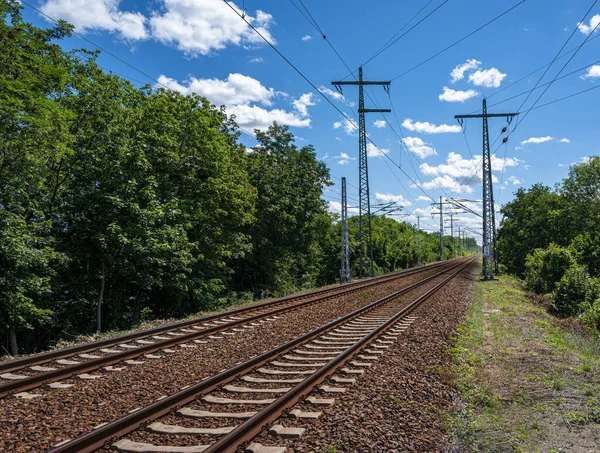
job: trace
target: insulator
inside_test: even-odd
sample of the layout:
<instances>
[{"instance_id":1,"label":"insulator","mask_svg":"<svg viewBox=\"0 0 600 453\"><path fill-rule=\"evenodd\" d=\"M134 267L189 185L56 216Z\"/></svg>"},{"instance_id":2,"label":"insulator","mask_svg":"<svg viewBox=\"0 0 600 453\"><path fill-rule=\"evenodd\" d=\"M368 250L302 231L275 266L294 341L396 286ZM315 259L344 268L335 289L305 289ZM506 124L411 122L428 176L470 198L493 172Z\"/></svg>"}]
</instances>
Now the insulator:
<instances>
[{"instance_id":1,"label":"insulator","mask_svg":"<svg viewBox=\"0 0 600 453\"><path fill-rule=\"evenodd\" d=\"M502 144L503 143L507 143L508 139L508 137L507 137L503 138Z\"/></svg>"},{"instance_id":2,"label":"insulator","mask_svg":"<svg viewBox=\"0 0 600 453\"><path fill-rule=\"evenodd\" d=\"M505 127L507 126L503 127L501 133L505 133L507 131L507 127Z\"/></svg>"}]
</instances>

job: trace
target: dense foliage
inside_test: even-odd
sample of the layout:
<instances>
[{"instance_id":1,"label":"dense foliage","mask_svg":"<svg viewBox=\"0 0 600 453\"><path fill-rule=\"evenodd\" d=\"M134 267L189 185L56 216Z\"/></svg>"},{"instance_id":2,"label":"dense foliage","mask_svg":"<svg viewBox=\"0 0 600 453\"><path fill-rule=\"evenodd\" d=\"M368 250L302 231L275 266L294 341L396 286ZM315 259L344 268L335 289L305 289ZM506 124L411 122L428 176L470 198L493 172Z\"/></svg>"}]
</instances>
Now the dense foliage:
<instances>
[{"instance_id":1,"label":"dense foliage","mask_svg":"<svg viewBox=\"0 0 600 453\"><path fill-rule=\"evenodd\" d=\"M568 177L554 189L537 184L528 190L519 189L514 200L502 207L503 218L498 236L501 260L510 272L525 277L528 289L541 294L551 294L552 306L557 312L569 315L580 315L595 327L600 328L600 260L600 156L595 156L572 166Z\"/></svg>"},{"instance_id":2,"label":"dense foliage","mask_svg":"<svg viewBox=\"0 0 600 453\"><path fill-rule=\"evenodd\" d=\"M238 300L277 295L337 281L340 264L340 225L321 197L323 187L329 184L329 171L310 145L298 147L287 127L274 124L266 131L257 131L257 144L251 151L240 144L236 120L198 95L185 95L148 86L137 88L122 78L103 72L96 63L97 53L82 50L66 52L55 42L72 33L67 23L43 31L23 21L17 3L0 2L0 259L0 337L5 350L35 351L76 335L129 327L144 319L178 317ZM413 226L387 218L373 217L376 268L381 274L417 264L417 232ZM423 263L438 259L438 238L421 231ZM352 256L358 256L356 217L350 220ZM447 258L455 252L448 246Z\"/></svg>"}]
</instances>

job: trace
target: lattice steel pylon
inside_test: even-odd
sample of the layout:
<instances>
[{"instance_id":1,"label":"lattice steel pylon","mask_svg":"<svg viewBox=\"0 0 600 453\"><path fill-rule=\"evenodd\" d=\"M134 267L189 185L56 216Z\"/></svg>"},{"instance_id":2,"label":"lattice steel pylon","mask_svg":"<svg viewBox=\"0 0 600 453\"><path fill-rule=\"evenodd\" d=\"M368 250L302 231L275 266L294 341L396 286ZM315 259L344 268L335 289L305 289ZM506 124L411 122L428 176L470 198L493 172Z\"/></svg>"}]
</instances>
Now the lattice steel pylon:
<instances>
[{"instance_id":1,"label":"lattice steel pylon","mask_svg":"<svg viewBox=\"0 0 600 453\"><path fill-rule=\"evenodd\" d=\"M462 120L469 118L483 118L482 180L483 189L483 259L482 276L483 280L490 280L494 278L494 263L496 262L497 254L496 234L495 217L493 195L491 158L488 123L488 118L493 117L506 117L510 119L518 114L516 113L487 114L487 101L484 97L482 105L482 114L460 115L454 115L462 125Z\"/></svg>"},{"instance_id":2,"label":"lattice steel pylon","mask_svg":"<svg viewBox=\"0 0 600 453\"><path fill-rule=\"evenodd\" d=\"M374 276L370 202L367 153L367 138L365 126L365 113L376 112L391 112L391 109L364 109L364 85L381 85L389 92L390 81L363 81L362 67L360 67L358 81L335 81L331 82L341 94L343 85L358 85L359 89L359 106L358 110L359 116L359 239L361 259L359 268L361 277L365 274L364 269L367 264L370 276ZM365 221L367 231L365 232Z\"/></svg>"},{"instance_id":3,"label":"lattice steel pylon","mask_svg":"<svg viewBox=\"0 0 600 453\"><path fill-rule=\"evenodd\" d=\"M342 191L341 214L341 258L340 279L342 283L350 281L351 277L350 270L350 262L349 239L348 219L347 200L346 178L342 176Z\"/></svg>"}]
</instances>

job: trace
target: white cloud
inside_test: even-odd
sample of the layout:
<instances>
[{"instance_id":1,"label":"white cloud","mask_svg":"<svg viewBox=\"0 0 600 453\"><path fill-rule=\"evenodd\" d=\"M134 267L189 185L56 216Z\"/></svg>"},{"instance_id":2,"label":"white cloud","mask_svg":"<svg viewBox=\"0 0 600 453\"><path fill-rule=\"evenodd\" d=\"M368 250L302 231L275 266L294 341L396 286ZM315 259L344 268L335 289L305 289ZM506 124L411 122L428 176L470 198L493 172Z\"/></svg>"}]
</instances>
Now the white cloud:
<instances>
[{"instance_id":1,"label":"white cloud","mask_svg":"<svg viewBox=\"0 0 600 453\"><path fill-rule=\"evenodd\" d=\"M510 176L507 180L506 182L507 186L509 182L513 184L511 185L520 185L522 184L520 180L516 177L514 176Z\"/></svg>"},{"instance_id":2,"label":"white cloud","mask_svg":"<svg viewBox=\"0 0 600 453\"><path fill-rule=\"evenodd\" d=\"M127 12L119 9L120 0L48 0L41 4L40 9L43 13L55 19L64 19L75 26L76 31L83 33L90 31L106 31L119 34L122 38L130 40L141 40L149 37L146 28L147 17L138 12Z\"/></svg>"},{"instance_id":3,"label":"white cloud","mask_svg":"<svg viewBox=\"0 0 600 453\"><path fill-rule=\"evenodd\" d=\"M469 81L477 86L482 86L490 88L498 88L501 84L507 74L502 73L496 68L492 68L487 70L479 70L469 75Z\"/></svg>"},{"instance_id":4,"label":"white cloud","mask_svg":"<svg viewBox=\"0 0 600 453\"><path fill-rule=\"evenodd\" d=\"M445 86L443 88L443 93L438 96L439 101L454 102L464 102L467 100L480 95L480 93L474 90L461 91L459 90L454 90Z\"/></svg>"},{"instance_id":5,"label":"white cloud","mask_svg":"<svg viewBox=\"0 0 600 453\"><path fill-rule=\"evenodd\" d=\"M255 105L251 106L247 105L235 105L228 108L228 113L236 116L235 121L242 127L253 129L259 129L264 130L271 126L275 120L280 124L296 127L311 127L311 122L310 118L302 118L295 114L281 109L276 109L268 110Z\"/></svg>"},{"instance_id":6,"label":"white cloud","mask_svg":"<svg viewBox=\"0 0 600 453\"><path fill-rule=\"evenodd\" d=\"M384 157L384 155L389 153L390 149L378 147L376 146L372 143L367 143L367 156L370 157Z\"/></svg>"},{"instance_id":7,"label":"white cloud","mask_svg":"<svg viewBox=\"0 0 600 453\"><path fill-rule=\"evenodd\" d=\"M153 38L165 44L172 45L192 57L200 55L207 55L215 51L221 50L230 45L244 46L257 45L264 41L234 13L228 5L232 6L242 15L242 11L233 3L227 4L220 0L204 0L200 1L180 0L161 0L162 7L160 12L155 12L149 20ZM247 13L245 17L269 42L276 43L268 28L273 24L273 16L258 9L253 17Z\"/></svg>"},{"instance_id":8,"label":"white cloud","mask_svg":"<svg viewBox=\"0 0 600 453\"><path fill-rule=\"evenodd\" d=\"M590 67L589 67L586 73L582 75L579 77L583 80L590 79L595 79L600 78L600 65L594 65Z\"/></svg>"},{"instance_id":9,"label":"white cloud","mask_svg":"<svg viewBox=\"0 0 600 453\"><path fill-rule=\"evenodd\" d=\"M438 126L434 124L427 122L413 122L413 120L407 117L402 124L403 127L411 131L429 134L452 133L458 133L462 131L461 127L458 125L452 125L442 124Z\"/></svg>"},{"instance_id":10,"label":"white cloud","mask_svg":"<svg viewBox=\"0 0 600 453\"><path fill-rule=\"evenodd\" d=\"M341 215L341 208L342 206L340 202L336 201L328 201L328 211L331 213ZM359 210L357 207L351 206L347 206L348 213L349 215L358 214Z\"/></svg>"},{"instance_id":11,"label":"white cloud","mask_svg":"<svg viewBox=\"0 0 600 453\"><path fill-rule=\"evenodd\" d=\"M346 153L341 152L339 156L334 156L333 159L337 159L337 164L341 165L345 165L356 159L356 158L351 157Z\"/></svg>"},{"instance_id":12,"label":"white cloud","mask_svg":"<svg viewBox=\"0 0 600 453\"><path fill-rule=\"evenodd\" d=\"M465 159L459 153L450 152L447 157L446 163L435 166L424 163L420 165L421 171L424 175L434 177L434 179L423 184L424 189L432 189L440 186L455 191L461 190L464 184L469 184L462 191L469 193L473 191L471 186L481 184L481 156L475 156L470 159ZM516 158L499 158L492 154L491 163L492 171L502 171L503 168L515 167L523 162ZM493 180L498 178L493 175Z\"/></svg>"},{"instance_id":13,"label":"white cloud","mask_svg":"<svg viewBox=\"0 0 600 453\"><path fill-rule=\"evenodd\" d=\"M410 206L413 204L404 198L404 196L400 194L396 195L388 193L376 193L375 196L376 200L382 202L395 202L403 206Z\"/></svg>"},{"instance_id":14,"label":"white cloud","mask_svg":"<svg viewBox=\"0 0 600 453\"><path fill-rule=\"evenodd\" d=\"M308 41L314 38L311 37L313 36L307 35L306 35L301 38L303 42L304 41Z\"/></svg>"},{"instance_id":15,"label":"white cloud","mask_svg":"<svg viewBox=\"0 0 600 453\"><path fill-rule=\"evenodd\" d=\"M376 120L374 123L374 127L379 128L385 128L386 126L386 121L384 120Z\"/></svg>"},{"instance_id":16,"label":"white cloud","mask_svg":"<svg viewBox=\"0 0 600 453\"><path fill-rule=\"evenodd\" d=\"M470 70L477 69L481 64L481 62L474 59L468 59L466 62L462 64L455 67L450 74L451 78L451 83L454 83L464 78L464 73Z\"/></svg>"},{"instance_id":17,"label":"white cloud","mask_svg":"<svg viewBox=\"0 0 600 453\"><path fill-rule=\"evenodd\" d=\"M237 73L230 74L226 80L215 79L199 79L192 77L181 84L174 80L163 75L159 76L158 81L173 90L186 94L196 93L207 98L212 103L218 106L223 105L246 104L250 102L258 102L268 106L272 104L271 99L275 96L275 92L273 88L268 89L261 84L261 82L251 77Z\"/></svg>"},{"instance_id":18,"label":"white cloud","mask_svg":"<svg viewBox=\"0 0 600 453\"><path fill-rule=\"evenodd\" d=\"M425 201L430 202L432 201L431 198L426 196L421 195L419 196L418 196L417 200L421 201Z\"/></svg>"},{"instance_id":19,"label":"white cloud","mask_svg":"<svg viewBox=\"0 0 600 453\"><path fill-rule=\"evenodd\" d=\"M527 139L520 142L521 145L532 144L538 144L547 142L552 140L554 138L550 136L545 136L543 137L531 137Z\"/></svg>"},{"instance_id":20,"label":"white cloud","mask_svg":"<svg viewBox=\"0 0 600 453\"><path fill-rule=\"evenodd\" d=\"M334 129L338 129L343 127L344 132L348 135L352 136L357 135L356 133L357 129L356 128L351 121L346 118L343 119L345 120L334 122L333 125Z\"/></svg>"},{"instance_id":21,"label":"white cloud","mask_svg":"<svg viewBox=\"0 0 600 453\"><path fill-rule=\"evenodd\" d=\"M236 122L243 128L265 130L275 121L281 124L296 127L311 127L311 122L306 107L312 105L312 99L303 94L299 99L294 101L294 105L298 113L277 109L268 110L257 105L249 105L255 102L269 107L273 104L272 99L280 93L271 88L266 88L257 80L241 74L230 74L226 80L214 79L199 79L192 77L182 83L162 75L157 79L160 83L168 88L186 95L196 93L207 98L213 105L226 105L228 113L236 116Z\"/></svg>"},{"instance_id":22,"label":"white cloud","mask_svg":"<svg viewBox=\"0 0 600 453\"><path fill-rule=\"evenodd\" d=\"M249 59L249 63L254 64L262 63L265 60L261 57L252 57L250 58Z\"/></svg>"},{"instance_id":23,"label":"white cloud","mask_svg":"<svg viewBox=\"0 0 600 453\"><path fill-rule=\"evenodd\" d=\"M599 26L600 22L600 14L595 14L590 20L589 26L583 23L578 23L578 30L584 34L589 35L595 28L597 32L597 27Z\"/></svg>"},{"instance_id":24,"label":"white cloud","mask_svg":"<svg viewBox=\"0 0 600 453\"><path fill-rule=\"evenodd\" d=\"M351 107L355 106L354 102L348 101L346 100L345 96L338 92L330 89L322 85L318 88L320 92L336 100L345 102Z\"/></svg>"},{"instance_id":25,"label":"white cloud","mask_svg":"<svg viewBox=\"0 0 600 453\"><path fill-rule=\"evenodd\" d=\"M454 192L458 192L462 190L462 192L469 193L473 192L475 190L469 185L463 187L457 180L447 174L442 176L438 176L434 178L430 181L425 182L420 186L426 189L447 188ZM417 187L412 185L411 187Z\"/></svg>"},{"instance_id":26,"label":"white cloud","mask_svg":"<svg viewBox=\"0 0 600 453\"><path fill-rule=\"evenodd\" d=\"M300 115L305 117L308 116L308 107L316 105L317 103L313 98L313 93L306 93L301 95L301 97L293 101L294 108L300 113Z\"/></svg>"},{"instance_id":27,"label":"white cloud","mask_svg":"<svg viewBox=\"0 0 600 453\"><path fill-rule=\"evenodd\" d=\"M407 147L409 151L417 155L422 159L432 155L436 155L437 153L435 149L429 144L424 142L421 138L417 137L406 137L402 139L402 143Z\"/></svg>"},{"instance_id":28,"label":"white cloud","mask_svg":"<svg viewBox=\"0 0 600 453\"><path fill-rule=\"evenodd\" d=\"M562 138L558 141L561 143L570 143L570 139L566 138Z\"/></svg>"}]
</instances>

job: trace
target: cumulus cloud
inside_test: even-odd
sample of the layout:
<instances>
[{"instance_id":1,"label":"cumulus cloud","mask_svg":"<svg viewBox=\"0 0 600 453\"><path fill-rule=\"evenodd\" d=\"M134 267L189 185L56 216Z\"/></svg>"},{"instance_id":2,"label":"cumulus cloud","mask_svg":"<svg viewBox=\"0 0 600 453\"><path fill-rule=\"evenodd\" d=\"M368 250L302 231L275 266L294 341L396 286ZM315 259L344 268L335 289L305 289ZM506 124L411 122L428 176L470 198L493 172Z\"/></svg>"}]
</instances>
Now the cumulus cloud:
<instances>
[{"instance_id":1,"label":"cumulus cloud","mask_svg":"<svg viewBox=\"0 0 600 453\"><path fill-rule=\"evenodd\" d=\"M342 205L340 202L336 201L328 201L328 211L333 214L336 214L341 215L341 209ZM358 207L351 206L347 206L347 210L349 215L358 214L359 210Z\"/></svg>"},{"instance_id":2,"label":"cumulus cloud","mask_svg":"<svg viewBox=\"0 0 600 453\"><path fill-rule=\"evenodd\" d=\"M340 165L345 165L356 159L356 158L351 157L346 153L341 152L339 156L335 156L332 158L337 160L336 163Z\"/></svg>"},{"instance_id":3,"label":"cumulus cloud","mask_svg":"<svg viewBox=\"0 0 600 453\"><path fill-rule=\"evenodd\" d=\"M570 143L570 139L566 138L562 138L558 141L561 143Z\"/></svg>"},{"instance_id":4,"label":"cumulus cloud","mask_svg":"<svg viewBox=\"0 0 600 453\"><path fill-rule=\"evenodd\" d=\"M261 57L250 57L248 61L250 62L248 63L255 64L261 63L265 60Z\"/></svg>"},{"instance_id":5,"label":"cumulus cloud","mask_svg":"<svg viewBox=\"0 0 600 453\"><path fill-rule=\"evenodd\" d=\"M322 93L336 100L345 102L351 107L355 106L354 102L348 101L347 100L344 95L340 93L337 91L332 90L322 85L318 88L321 93Z\"/></svg>"},{"instance_id":6,"label":"cumulus cloud","mask_svg":"<svg viewBox=\"0 0 600 453\"><path fill-rule=\"evenodd\" d=\"M120 0L47 0L40 5L40 11L55 19L63 19L74 25L76 30L81 33L92 31L107 31L111 33L115 33L128 40L141 40L149 37L146 27L147 18L142 13L122 11L119 7Z\"/></svg>"},{"instance_id":7,"label":"cumulus cloud","mask_svg":"<svg viewBox=\"0 0 600 453\"><path fill-rule=\"evenodd\" d=\"M600 78L600 65L594 65L588 68L586 73L579 77L583 80Z\"/></svg>"},{"instance_id":8,"label":"cumulus cloud","mask_svg":"<svg viewBox=\"0 0 600 453\"><path fill-rule=\"evenodd\" d=\"M412 204L411 202L405 199L403 195L399 194L395 195L390 193L376 193L375 196L376 200L384 203L389 202L394 202L400 205L405 206L411 206Z\"/></svg>"},{"instance_id":9,"label":"cumulus cloud","mask_svg":"<svg viewBox=\"0 0 600 453\"><path fill-rule=\"evenodd\" d=\"M547 142L552 140L554 138L550 136L545 136L543 137L531 137L527 139L520 142L521 145L532 144L538 144Z\"/></svg>"},{"instance_id":10,"label":"cumulus cloud","mask_svg":"<svg viewBox=\"0 0 600 453\"><path fill-rule=\"evenodd\" d=\"M464 73L470 70L477 69L481 64L481 62L474 59L469 59L464 63L455 67L450 74L451 78L451 83L454 83L464 78Z\"/></svg>"},{"instance_id":11,"label":"cumulus cloud","mask_svg":"<svg viewBox=\"0 0 600 453\"><path fill-rule=\"evenodd\" d=\"M411 152L417 155L422 159L432 155L438 154L431 144L424 142L421 138L417 137L406 137L401 140L410 152Z\"/></svg>"},{"instance_id":12,"label":"cumulus cloud","mask_svg":"<svg viewBox=\"0 0 600 453\"><path fill-rule=\"evenodd\" d=\"M443 89L443 93L438 96L439 101L452 102L464 102L469 99L479 96L480 93L476 91L471 89L466 91L454 90L444 85Z\"/></svg>"},{"instance_id":13,"label":"cumulus cloud","mask_svg":"<svg viewBox=\"0 0 600 453\"><path fill-rule=\"evenodd\" d=\"M306 35L301 38L303 42L304 41L308 41L314 38L311 37L313 36L307 35Z\"/></svg>"},{"instance_id":14,"label":"cumulus cloud","mask_svg":"<svg viewBox=\"0 0 600 453\"><path fill-rule=\"evenodd\" d=\"M160 84L186 95L195 93L205 97L212 103L216 105L225 105L229 114L235 115L237 123L244 128L265 130L275 121L281 124L296 127L311 127L311 121L308 115L307 107L314 104L311 93L303 94L300 98L292 101L296 112L289 112L282 109L273 109L269 110L255 104L261 104L268 107L272 106L273 100L279 93L272 88L266 88L257 80L241 74L230 74L226 80L214 79L198 79L193 77L181 83L162 74L158 79Z\"/></svg>"},{"instance_id":15,"label":"cumulus cloud","mask_svg":"<svg viewBox=\"0 0 600 453\"><path fill-rule=\"evenodd\" d=\"M149 21L152 37L165 44L174 46L189 56L207 55L231 45L244 46L254 46L263 43L262 39L239 18L234 13L227 4L220 0L191 1L187 0L161 0L161 10L153 14ZM273 16L258 9L253 16L246 14L245 18L270 42L276 43L268 28L273 24ZM229 3L241 14L242 10L233 3Z\"/></svg>"},{"instance_id":16,"label":"cumulus cloud","mask_svg":"<svg viewBox=\"0 0 600 453\"><path fill-rule=\"evenodd\" d=\"M589 35L593 31L597 31L600 23L600 14L596 14L590 19L589 26L584 23L578 23L578 30L584 34Z\"/></svg>"},{"instance_id":17,"label":"cumulus cloud","mask_svg":"<svg viewBox=\"0 0 600 453\"><path fill-rule=\"evenodd\" d=\"M308 107L316 105L317 101L313 100L313 93L304 93L297 99L293 101L294 108L303 116L308 116Z\"/></svg>"},{"instance_id":18,"label":"cumulus cloud","mask_svg":"<svg viewBox=\"0 0 600 453\"><path fill-rule=\"evenodd\" d=\"M490 88L498 88L501 84L507 74L502 73L496 68L492 68L487 70L479 70L469 75L469 81L477 86L482 86Z\"/></svg>"},{"instance_id":19,"label":"cumulus cloud","mask_svg":"<svg viewBox=\"0 0 600 453\"><path fill-rule=\"evenodd\" d=\"M390 149L378 147L376 146L372 143L367 143L367 156L370 157L384 157L384 155L389 153Z\"/></svg>"},{"instance_id":20,"label":"cumulus cloud","mask_svg":"<svg viewBox=\"0 0 600 453\"><path fill-rule=\"evenodd\" d=\"M343 128L344 132L348 135L352 136L358 134L356 133L357 129L356 128L350 120L344 117L343 121L338 121L333 123L333 128L336 129Z\"/></svg>"},{"instance_id":21,"label":"cumulus cloud","mask_svg":"<svg viewBox=\"0 0 600 453\"><path fill-rule=\"evenodd\" d=\"M384 120L376 120L374 123L374 127L379 128L385 128L386 126L386 121Z\"/></svg>"},{"instance_id":22,"label":"cumulus cloud","mask_svg":"<svg viewBox=\"0 0 600 453\"><path fill-rule=\"evenodd\" d=\"M481 185L481 156L475 156L470 159L463 158L459 153L450 152L447 157L446 163L435 166L424 163L420 165L420 170L425 175L434 178L421 186L426 189L432 189L438 187L448 188L454 191L473 192L472 185ZM522 163L521 159L507 157L502 159L492 154L491 159L491 165L492 171L502 171L503 168L515 167ZM497 177L493 174L493 180L497 182Z\"/></svg>"},{"instance_id":23,"label":"cumulus cloud","mask_svg":"<svg viewBox=\"0 0 600 453\"><path fill-rule=\"evenodd\" d=\"M463 129L458 125L449 125L445 124L437 125L427 122L413 122L413 120L407 117L402 124L403 127L411 131L429 134L452 133L459 133Z\"/></svg>"},{"instance_id":24,"label":"cumulus cloud","mask_svg":"<svg viewBox=\"0 0 600 453\"><path fill-rule=\"evenodd\" d=\"M159 76L158 81L173 90L186 94L196 93L207 98L214 104L218 106L222 105L245 104L251 102L257 102L268 106L272 104L271 100L275 95L275 90L272 88L267 89L257 79L237 73L229 74L226 80L221 80L216 78L210 79L200 79L192 77L182 83L163 75Z\"/></svg>"},{"instance_id":25,"label":"cumulus cloud","mask_svg":"<svg viewBox=\"0 0 600 453\"><path fill-rule=\"evenodd\" d=\"M429 202L432 201L431 198L423 195L419 195L417 199L417 200L421 201L425 201Z\"/></svg>"}]
</instances>

